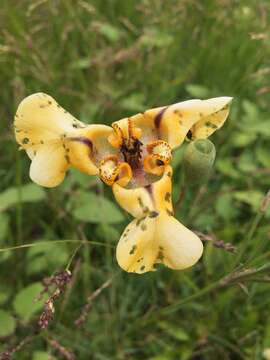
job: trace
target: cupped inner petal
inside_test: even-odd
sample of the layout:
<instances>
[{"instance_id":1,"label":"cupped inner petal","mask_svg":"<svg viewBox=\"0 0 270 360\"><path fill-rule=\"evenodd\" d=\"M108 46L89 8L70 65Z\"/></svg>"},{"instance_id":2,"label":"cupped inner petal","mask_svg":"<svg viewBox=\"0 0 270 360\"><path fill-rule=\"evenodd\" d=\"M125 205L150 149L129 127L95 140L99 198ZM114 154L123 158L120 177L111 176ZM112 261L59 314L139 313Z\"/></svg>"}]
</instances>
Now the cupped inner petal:
<instances>
[{"instance_id":1,"label":"cupped inner petal","mask_svg":"<svg viewBox=\"0 0 270 360\"><path fill-rule=\"evenodd\" d=\"M32 155L33 156L32 161L30 168L30 178L36 183L42 186L47 187L54 187L60 184L64 180L65 174L69 166L68 160L65 157L64 149L56 143L51 145L45 145L36 150Z\"/></svg>"},{"instance_id":2,"label":"cupped inner petal","mask_svg":"<svg viewBox=\"0 0 270 360\"><path fill-rule=\"evenodd\" d=\"M127 185L132 177L132 172L131 168L129 164L125 162L119 162L119 160L117 156L112 155L107 157L101 161L99 169L99 173L101 178L107 185L111 186L115 183L116 183L122 187Z\"/></svg>"},{"instance_id":3,"label":"cupped inner petal","mask_svg":"<svg viewBox=\"0 0 270 360\"><path fill-rule=\"evenodd\" d=\"M169 144L164 141L160 140L155 140L157 141L152 142L147 145L147 151L149 155L145 156L144 161L144 167L145 171L154 174L158 175L162 175L164 171L165 167L171 160L172 155L171 153L171 149L169 145Z\"/></svg>"}]
</instances>

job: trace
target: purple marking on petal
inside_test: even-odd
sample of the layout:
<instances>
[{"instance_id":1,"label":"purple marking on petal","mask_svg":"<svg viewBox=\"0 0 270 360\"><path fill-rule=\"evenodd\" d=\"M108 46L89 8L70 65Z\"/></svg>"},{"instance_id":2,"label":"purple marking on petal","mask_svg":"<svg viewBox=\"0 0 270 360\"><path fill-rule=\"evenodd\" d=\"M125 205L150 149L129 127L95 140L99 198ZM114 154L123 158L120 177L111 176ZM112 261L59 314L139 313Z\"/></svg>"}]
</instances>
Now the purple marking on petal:
<instances>
[{"instance_id":1,"label":"purple marking on petal","mask_svg":"<svg viewBox=\"0 0 270 360\"><path fill-rule=\"evenodd\" d=\"M92 152L93 148L93 145L92 141L86 138L82 137L71 137L70 140L79 142L84 144L90 148Z\"/></svg>"},{"instance_id":2,"label":"purple marking on petal","mask_svg":"<svg viewBox=\"0 0 270 360\"><path fill-rule=\"evenodd\" d=\"M154 123L156 128L159 129L162 118L165 111L167 110L168 106L164 108L155 116L154 121Z\"/></svg>"},{"instance_id":3,"label":"purple marking on petal","mask_svg":"<svg viewBox=\"0 0 270 360\"><path fill-rule=\"evenodd\" d=\"M145 189L149 194L152 200L154 200L153 195L153 191L152 184L150 184L144 187Z\"/></svg>"}]
</instances>

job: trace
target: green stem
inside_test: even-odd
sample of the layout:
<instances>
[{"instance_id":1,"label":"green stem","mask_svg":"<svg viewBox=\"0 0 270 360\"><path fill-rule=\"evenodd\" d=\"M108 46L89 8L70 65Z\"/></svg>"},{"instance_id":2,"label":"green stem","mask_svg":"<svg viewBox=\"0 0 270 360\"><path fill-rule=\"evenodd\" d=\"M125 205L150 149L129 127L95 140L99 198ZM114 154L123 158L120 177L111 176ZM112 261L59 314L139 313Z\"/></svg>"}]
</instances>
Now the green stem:
<instances>
[{"instance_id":1,"label":"green stem","mask_svg":"<svg viewBox=\"0 0 270 360\"><path fill-rule=\"evenodd\" d=\"M181 190L177 201L176 202L175 206L175 210L178 210L182 204L184 198L187 190L187 186L188 185L184 184Z\"/></svg>"},{"instance_id":2,"label":"green stem","mask_svg":"<svg viewBox=\"0 0 270 360\"><path fill-rule=\"evenodd\" d=\"M16 148L16 185L18 193L18 201L16 205L16 222L17 238L16 243L21 245L23 237L22 230L22 200L21 181L21 166L19 150L18 152Z\"/></svg>"},{"instance_id":3,"label":"green stem","mask_svg":"<svg viewBox=\"0 0 270 360\"><path fill-rule=\"evenodd\" d=\"M72 265L73 260L81 247L85 244L84 243L80 243L79 246L76 247L71 256L66 267L66 271L70 271L71 263Z\"/></svg>"},{"instance_id":4,"label":"green stem","mask_svg":"<svg viewBox=\"0 0 270 360\"><path fill-rule=\"evenodd\" d=\"M237 269L227 275L223 277L199 291L171 305L166 306L161 309L153 314L153 313L149 314L148 316L143 319L143 324L156 320L157 316L168 315L173 313L180 309L183 305L189 302L199 298L216 290L228 287L251 277L262 273L270 271L270 263L268 263L256 269L250 269L239 271Z\"/></svg>"},{"instance_id":5,"label":"green stem","mask_svg":"<svg viewBox=\"0 0 270 360\"><path fill-rule=\"evenodd\" d=\"M248 231L246 239L243 243L243 244L239 250L235 260L234 265L239 263L247 249L255 233L258 226L264 215L264 213L260 211L259 211L254 218Z\"/></svg>"},{"instance_id":6,"label":"green stem","mask_svg":"<svg viewBox=\"0 0 270 360\"><path fill-rule=\"evenodd\" d=\"M35 243L31 243L15 246L3 248L0 248L0 252L4 252L7 251L20 249L33 247L35 246L47 244L68 243L76 243L80 242L81 244L94 245L105 247L110 246L112 249L113 247L114 246L107 244L106 244L99 242L94 241L74 240L55 240L53 241L39 241Z\"/></svg>"}]
</instances>

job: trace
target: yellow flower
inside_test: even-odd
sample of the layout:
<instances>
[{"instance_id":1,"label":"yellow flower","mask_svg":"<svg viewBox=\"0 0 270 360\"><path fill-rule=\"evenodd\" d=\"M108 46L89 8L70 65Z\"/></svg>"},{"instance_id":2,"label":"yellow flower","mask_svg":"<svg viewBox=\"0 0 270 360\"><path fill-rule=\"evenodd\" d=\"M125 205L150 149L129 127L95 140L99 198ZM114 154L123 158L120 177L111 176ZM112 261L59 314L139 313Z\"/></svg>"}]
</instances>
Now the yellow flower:
<instances>
[{"instance_id":1,"label":"yellow flower","mask_svg":"<svg viewBox=\"0 0 270 360\"><path fill-rule=\"evenodd\" d=\"M202 244L198 237L174 218L171 201L171 181L172 171L169 165L172 157L172 150L182 144L186 136L193 139L205 139L222 126L228 116L231 97L222 97L205 100L190 100L172 105L148 110L113 123L112 127L103 125L87 125L76 119L66 111L50 96L42 93L36 93L24 99L19 106L15 118L15 139L31 158L30 175L32 180L42 186L51 187L59 185L63 180L68 169L74 167L90 175L99 175L103 182L112 187L116 199L121 206L135 217L122 236L117 247L117 259L121 267L127 271L142 273L153 269L154 263L162 263L173 269L183 269L193 265L202 255Z\"/></svg>"},{"instance_id":2,"label":"yellow flower","mask_svg":"<svg viewBox=\"0 0 270 360\"><path fill-rule=\"evenodd\" d=\"M133 189L127 189L122 187L117 184L113 185L114 196L120 205L135 218L126 228L119 241L116 252L117 260L120 266L125 270L129 272L143 273L149 271L154 270L154 265L158 263L162 263L170 268L179 270L187 268L191 266L198 261L202 254L203 248L201 240L193 232L189 230L174 218L171 197L171 185L172 169L168 164L161 178L157 181L144 187Z\"/></svg>"}]
</instances>

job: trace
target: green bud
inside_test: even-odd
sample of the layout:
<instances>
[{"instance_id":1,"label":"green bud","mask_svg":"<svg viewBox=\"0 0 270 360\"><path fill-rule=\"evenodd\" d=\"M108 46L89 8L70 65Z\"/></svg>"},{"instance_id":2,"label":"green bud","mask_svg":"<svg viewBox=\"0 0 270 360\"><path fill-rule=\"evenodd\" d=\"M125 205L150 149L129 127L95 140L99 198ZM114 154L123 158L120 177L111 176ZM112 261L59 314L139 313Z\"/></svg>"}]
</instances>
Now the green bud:
<instances>
[{"instance_id":1,"label":"green bud","mask_svg":"<svg viewBox=\"0 0 270 360\"><path fill-rule=\"evenodd\" d=\"M183 159L184 172L185 176L185 180L187 184L197 184L205 182L208 178L211 172L214 162L216 154L215 146L210 140L206 139L199 139L194 141L190 142L185 151Z\"/></svg>"}]
</instances>

